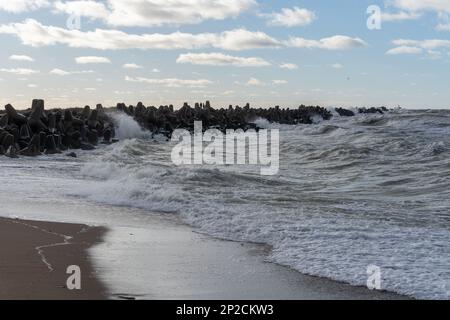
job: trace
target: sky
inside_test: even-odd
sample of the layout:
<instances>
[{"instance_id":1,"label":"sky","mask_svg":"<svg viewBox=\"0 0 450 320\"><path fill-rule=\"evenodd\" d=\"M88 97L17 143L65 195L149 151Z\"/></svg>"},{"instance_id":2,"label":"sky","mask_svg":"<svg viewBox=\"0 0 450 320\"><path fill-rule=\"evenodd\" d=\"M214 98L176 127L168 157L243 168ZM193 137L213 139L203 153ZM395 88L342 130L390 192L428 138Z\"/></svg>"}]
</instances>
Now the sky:
<instances>
[{"instance_id":1,"label":"sky","mask_svg":"<svg viewBox=\"0 0 450 320\"><path fill-rule=\"evenodd\" d=\"M184 102L211 101L213 106L243 105L248 102L255 107L314 105L329 106L380 106L412 108L450 108L450 0L314 0L294 1L230 0L112 0L95 1L37 0L0 0L0 105L10 103L18 109L29 108L33 98L45 98L47 107L80 107L101 103L105 106L112 106L119 102L134 104L141 100L147 106L172 104L179 108Z\"/></svg>"}]
</instances>

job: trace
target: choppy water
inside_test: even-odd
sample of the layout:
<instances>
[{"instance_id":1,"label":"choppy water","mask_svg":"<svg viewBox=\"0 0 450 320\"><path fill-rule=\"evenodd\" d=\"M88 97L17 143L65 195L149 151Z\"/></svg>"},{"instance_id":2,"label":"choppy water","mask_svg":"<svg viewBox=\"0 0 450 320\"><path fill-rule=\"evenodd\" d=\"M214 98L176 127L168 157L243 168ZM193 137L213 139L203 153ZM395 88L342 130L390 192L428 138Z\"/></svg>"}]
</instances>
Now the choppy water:
<instances>
[{"instance_id":1,"label":"choppy water","mask_svg":"<svg viewBox=\"0 0 450 320\"><path fill-rule=\"evenodd\" d=\"M136 207L155 212L180 215L185 221L206 234L233 240L263 243L273 246L271 260L308 274L326 277L356 285L365 285L367 280L367 266L374 265L381 267L383 289L422 298L450 298L450 111L395 111L385 115L359 115L353 118L336 117L331 120L312 125L286 126L259 122L267 127L280 129L280 171L278 176L259 176L259 169L239 166L215 167L174 167L170 161L171 145L162 139L154 140L135 125L131 119L121 117L119 133L125 140L116 145L108 146L91 153L82 153L80 159L69 162L62 157L51 160L51 166L40 164L59 177L62 182L52 192L60 192L73 201L82 198L111 205ZM37 178L35 160L8 162L9 169L16 164L17 171L40 184L45 175ZM14 181L0 174L5 186L14 190ZM31 164L32 171L24 167Z\"/></svg>"}]
</instances>

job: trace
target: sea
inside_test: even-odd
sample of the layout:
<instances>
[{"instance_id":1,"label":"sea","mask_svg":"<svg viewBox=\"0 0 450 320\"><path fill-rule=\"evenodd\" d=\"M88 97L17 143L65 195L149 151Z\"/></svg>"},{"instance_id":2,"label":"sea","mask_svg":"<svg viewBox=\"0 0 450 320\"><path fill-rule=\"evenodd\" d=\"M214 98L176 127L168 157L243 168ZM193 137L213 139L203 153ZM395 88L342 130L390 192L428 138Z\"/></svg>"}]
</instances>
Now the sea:
<instances>
[{"instance_id":1,"label":"sea","mask_svg":"<svg viewBox=\"0 0 450 320\"><path fill-rule=\"evenodd\" d=\"M170 161L173 143L142 129L132 118L124 114L114 114L119 142L111 145L103 145L92 151L77 151L78 158L69 158L65 154L15 159L0 156L0 212L2 216L108 225L145 225L145 215L180 219L197 232L221 239L269 245L268 261L290 267L304 274L327 278L357 286L366 286L370 270L379 270L383 290L425 299L450 299L450 111L430 110L394 110L384 114L359 114L354 117L341 117L337 115L326 121L319 119L312 125L283 125L260 119L256 121L261 128L278 129L280 133L280 168L277 175L262 176L258 166L240 165L216 166L212 165L176 166Z\"/></svg>"}]
</instances>

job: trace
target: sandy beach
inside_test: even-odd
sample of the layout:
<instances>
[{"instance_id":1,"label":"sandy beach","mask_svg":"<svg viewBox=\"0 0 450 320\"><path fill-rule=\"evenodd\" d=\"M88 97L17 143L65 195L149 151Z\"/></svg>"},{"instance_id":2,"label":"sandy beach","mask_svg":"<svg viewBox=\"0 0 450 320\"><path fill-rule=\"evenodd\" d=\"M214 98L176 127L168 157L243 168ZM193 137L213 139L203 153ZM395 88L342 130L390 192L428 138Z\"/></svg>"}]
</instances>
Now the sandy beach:
<instances>
[{"instance_id":1,"label":"sandy beach","mask_svg":"<svg viewBox=\"0 0 450 320\"><path fill-rule=\"evenodd\" d=\"M87 250L93 245L99 242L106 230L102 228L95 228L82 225L21 220L0 218L0 283L0 299L17 300L29 299L38 300L59 299L57 300L102 299L107 297L105 288L96 278L92 264L88 257ZM66 281L70 275L66 274L67 267L75 264L81 268L81 290L67 290Z\"/></svg>"},{"instance_id":2,"label":"sandy beach","mask_svg":"<svg viewBox=\"0 0 450 320\"><path fill-rule=\"evenodd\" d=\"M357 287L318 277L314 277L302 274L292 269L269 262L267 258L271 248L263 245L219 240L197 232L174 217L156 215L146 215L146 219L141 227L114 227L106 234L104 242L93 248L92 253L100 268L99 277L103 282L112 284L110 291L113 299L126 297L138 299L177 300L312 300L386 300L407 299L407 297L388 292L372 291L364 287Z\"/></svg>"},{"instance_id":3,"label":"sandy beach","mask_svg":"<svg viewBox=\"0 0 450 320\"><path fill-rule=\"evenodd\" d=\"M365 288L352 286L325 279L303 275L293 270L265 261L269 247L259 245L218 240L195 232L189 227L174 220L165 219L156 215L150 219L152 227L139 228L135 227L114 228L108 232L103 228L74 224L34 221L0 218L0 256L0 299L76 300L83 299L167 299L171 300L236 299L274 299L278 300L343 299L402 299L406 298L395 294L371 291ZM68 265L79 265L82 271L82 290L69 290L65 287L68 276L66 270ZM121 250L112 238L119 239L128 250ZM137 260L135 254L146 251L145 258Z\"/></svg>"}]
</instances>

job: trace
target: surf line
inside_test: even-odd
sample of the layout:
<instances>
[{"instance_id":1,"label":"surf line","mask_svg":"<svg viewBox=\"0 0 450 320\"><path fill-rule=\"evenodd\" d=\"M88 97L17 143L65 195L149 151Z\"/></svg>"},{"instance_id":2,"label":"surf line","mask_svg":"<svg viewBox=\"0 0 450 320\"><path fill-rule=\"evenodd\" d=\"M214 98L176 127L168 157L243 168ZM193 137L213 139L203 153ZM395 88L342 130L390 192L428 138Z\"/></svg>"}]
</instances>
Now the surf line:
<instances>
[{"instance_id":1,"label":"surf line","mask_svg":"<svg viewBox=\"0 0 450 320\"><path fill-rule=\"evenodd\" d=\"M172 143L176 143L172 150L171 157L174 164L178 166L185 165L216 165L220 166L231 165L259 165L261 175L269 176L273 176L279 173L280 144L279 129L265 130L249 130L245 131L241 129L237 130L228 130L224 133L217 129L210 129L203 132L203 125L201 121L195 121L193 135L188 130L180 129L175 130L172 135Z\"/></svg>"},{"instance_id":2,"label":"surf line","mask_svg":"<svg viewBox=\"0 0 450 320\"><path fill-rule=\"evenodd\" d=\"M18 220L14 220L13 223L23 225L30 228L52 235L63 238L65 242L54 243L42 246L39 246L35 247L35 249L40 257L42 262L44 263L49 271L53 273L54 269L52 265L47 259L44 253L44 249L54 247L70 245L72 243L69 241L73 239L73 237L66 235L50 231L47 230L34 225L29 224ZM84 230L80 231L81 232Z\"/></svg>"}]
</instances>

